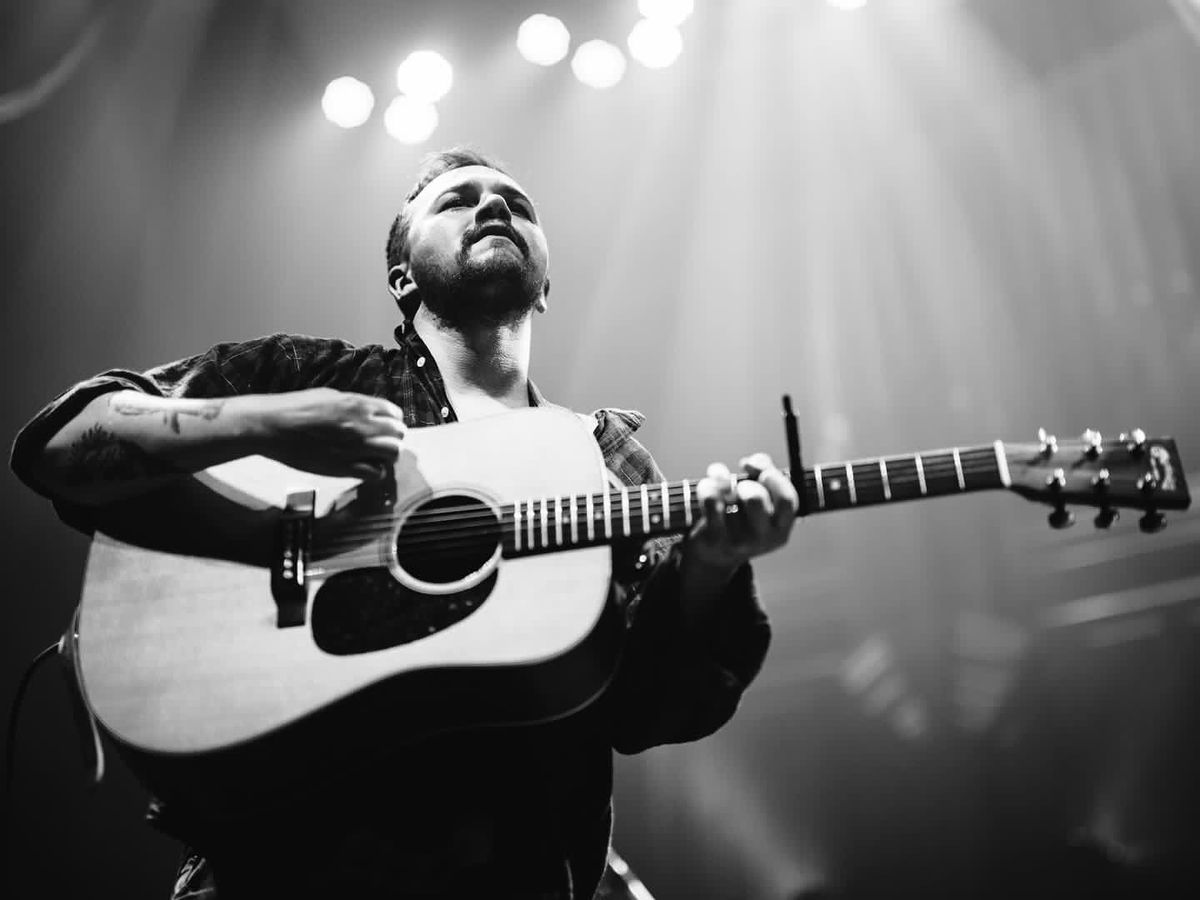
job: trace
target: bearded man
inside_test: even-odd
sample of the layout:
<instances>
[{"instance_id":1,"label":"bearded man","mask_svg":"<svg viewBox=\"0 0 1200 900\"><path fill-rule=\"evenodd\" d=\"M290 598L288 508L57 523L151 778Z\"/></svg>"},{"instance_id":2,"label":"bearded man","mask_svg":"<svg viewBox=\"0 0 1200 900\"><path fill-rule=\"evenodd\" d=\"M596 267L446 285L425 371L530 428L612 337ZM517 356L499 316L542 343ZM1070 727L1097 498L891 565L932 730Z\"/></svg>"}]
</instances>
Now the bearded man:
<instances>
[{"instance_id":1,"label":"bearded man","mask_svg":"<svg viewBox=\"0 0 1200 900\"><path fill-rule=\"evenodd\" d=\"M597 698L550 721L480 729L460 728L362 759L348 771L309 773L302 788L272 802L217 817L189 803L152 802L151 820L187 845L174 897L592 897L604 869L612 822L612 755L707 736L728 721L766 654L770 628L755 594L749 560L786 543L798 503L794 488L764 454L751 454L737 477L715 462L696 486L696 521L682 539L613 541L609 605L621 611L620 660ZM388 287L404 317L389 347L285 334L214 346L204 353L142 372L115 369L85 380L58 397L25 427L14 446L12 467L29 486L53 500L63 520L88 532L136 533L141 541L170 543L160 522L187 515L191 473L254 453L308 472L385 484L393 475L411 429L472 421L549 404L529 378L533 318L549 308L549 249L535 205L496 161L471 150L454 149L431 155L391 227L387 243ZM644 421L636 411L602 409L576 418L597 443L609 482L622 488L662 484L663 474L633 433ZM259 546L264 539L242 531L237 547ZM209 537L174 538L173 551Z\"/></svg>"}]
</instances>

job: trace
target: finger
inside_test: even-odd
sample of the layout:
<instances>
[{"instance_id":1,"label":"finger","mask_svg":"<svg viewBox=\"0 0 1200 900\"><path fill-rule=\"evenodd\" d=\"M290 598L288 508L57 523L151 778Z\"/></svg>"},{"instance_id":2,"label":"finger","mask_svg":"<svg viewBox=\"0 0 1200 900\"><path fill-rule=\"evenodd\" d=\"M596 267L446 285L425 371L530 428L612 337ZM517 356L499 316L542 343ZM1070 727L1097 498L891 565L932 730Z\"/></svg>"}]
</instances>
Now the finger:
<instances>
[{"instance_id":1,"label":"finger","mask_svg":"<svg viewBox=\"0 0 1200 900\"><path fill-rule=\"evenodd\" d=\"M772 518L774 511L772 500L767 489L756 481L744 480L737 484L739 516L743 524L741 536L743 540L750 539L760 544L771 538L773 529Z\"/></svg>"},{"instance_id":2,"label":"finger","mask_svg":"<svg viewBox=\"0 0 1200 900\"><path fill-rule=\"evenodd\" d=\"M794 486L788 476L778 469L769 469L759 476L758 483L766 488L770 494L774 509L772 519L775 527L786 531L791 526L799 507L798 496Z\"/></svg>"},{"instance_id":3,"label":"finger","mask_svg":"<svg viewBox=\"0 0 1200 900\"><path fill-rule=\"evenodd\" d=\"M739 466L753 479L758 480L760 475L765 471L775 468L770 456L763 452L757 452L743 458L739 462Z\"/></svg>"},{"instance_id":4,"label":"finger","mask_svg":"<svg viewBox=\"0 0 1200 900\"><path fill-rule=\"evenodd\" d=\"M379 397L371 397L371 415L393 419L403 424L405 417L403 410L398 406L385 398Z\"/></svg>"},{"instance_id":5,"label":"finger","mask_svg":"<svg viewBox=\"0 0 1200 900\"><path fill-rule=\"evenodd\" d=\"M736 502L736 496L733 477L727 466L719 462L709 464L707 471L707 477L713 481L719 495L726 504Z\"/></svg>"},{"instance_id":6,"label":"finger","mask_svg":"<svg viewBox=\"0 0 1200 900\"><path fill-rule=\"evenodd\" d=\"M377 435L366 438L363 447L365 456L372 460L379 460L390 463L395 463L402 451L402 438L392 435Z\"/></svg>"},{"instance_id":7,"label":"finger","mask_svg":"<svg viewBox=\"0 0 1200 900\"><path fill-rule=\"evenodd\" d=\"M722 495L720 486L716 479L707 477L700 480L697 484L697 498L701 505L703 518L696 531L704 533L706 540L720 540L726 536L725 512L725 502Z\"/></svg>"},{"instance_id":8,"label":"finger","mask_svg":"<svg viewBox=\"0 0 1200 900\"><path fill-rule=\"evenodd\" d=\"M386 478L391 472L391 467L384 462L372 462L360 461L351 464L350 469L352 475L366 481L380 481Z\"/></svg>"}]
</instances>

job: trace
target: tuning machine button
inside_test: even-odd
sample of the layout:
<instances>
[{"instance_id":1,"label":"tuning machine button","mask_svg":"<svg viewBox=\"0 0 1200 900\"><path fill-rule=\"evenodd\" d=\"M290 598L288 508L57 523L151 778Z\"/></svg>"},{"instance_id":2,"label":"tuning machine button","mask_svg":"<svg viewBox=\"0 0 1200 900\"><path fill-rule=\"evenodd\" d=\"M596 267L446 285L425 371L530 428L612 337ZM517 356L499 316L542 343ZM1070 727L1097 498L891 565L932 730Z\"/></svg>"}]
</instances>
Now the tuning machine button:
<instances>
[{"instance_id":1,"label":"tuning machine button","mask_svg":"<svg viewBox=\"0 0 1200 900\"><path fill-rule=\"evenodd\" d=\"M1081 440L1084 446L1084 455L1089 459L1097 459L1101 454L1103 450L1101 433L1089 428L1084 431L1081 437Z\"/></svg>"},{"instance_id":2,"label":"tuning machine button","mask_svg":"<svg viewBox=\"0 0 1200 900\"><path fill-rule=\"evenodd\" d=\"M1044 428L1039 428L1037 434L1040 447L1039 453L1044 457L1049 459L1057 450L1057 440L1055 436L1047 433Z\"/></svg>"},{"instance_id":3,"label":"tuning machine button","mask_svg":"<svg viewBox=\"0 0 1200 900\"><path fill-rule=\"evenodd\" d=\"M1064 501L1060 499L1055 501L1055 509L1048 515L1048 521L1052 528L1060 530L1070 527L1075 523L1074 513L1066 509ZM1059 497L1066 486L1065 471L1061 468L1057 468L1046 479L1046 484L1052 495Z\"/></svg>"},{"instance_id":4,"label":"tuning machine button","mask_svg":"<svg viewBox=\"0 0 1200 900\"><path fill-rule=\"evenodd\" d=\"M1106 506L1101 508L1093 520L1096 527L1100 529L1108 529L1115 521L1119 520L1120 516L1119 510L1112 507Z\"/></svg>"},{"instance_id":5,"label":"tuning machine button","mask_svg":"<svg viewBox=\"0 0 1200 900\"><path fill-rule=\"evenodd\" d=\"M1093 521L1097 528L1106 529L1120 518L1119 511L1103 502ZM1105 467L1100 469L1092 479L1092 484L1097 494L1101 497L1106 497L1111 483L1109 468Z\"/></svg>"},{"instance_id":6,"label":"tuning machine button","mask_svg":"<svg viewBox=\"0 0 1200 900\"><path fill-rule=\"evenodd\" d=\"M1134 456L1139 456L1145 451L1146 443L1146 436L1144 431L1139 428L1135 428L1129 433L1123 433L1119 436L1119 440L1125 444L1128 451Z\"/></svg>"},{"instance_id":7,"label":"tuning machine button","mask_svg":"<svg viewBox=\"0 0 1200 900\"><path fill-rule=\"evenodd\" d=\"M1150 509L1139 519L1139 528L1145 533L1150 534L1158 532L1165 528L1167 523L1164 515L1156 510Z\"/></svg>"}]
</instances>

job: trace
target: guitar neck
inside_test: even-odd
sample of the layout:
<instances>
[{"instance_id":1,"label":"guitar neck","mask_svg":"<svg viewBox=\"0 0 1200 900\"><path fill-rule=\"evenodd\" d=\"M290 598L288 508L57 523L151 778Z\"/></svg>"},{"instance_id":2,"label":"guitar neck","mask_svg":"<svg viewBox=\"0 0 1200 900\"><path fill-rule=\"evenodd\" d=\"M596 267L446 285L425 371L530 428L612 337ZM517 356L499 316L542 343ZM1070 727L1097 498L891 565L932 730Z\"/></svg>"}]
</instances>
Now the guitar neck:
<instances>
[{"instance_id":1,"label":"guitar neck","mask_svg":"<svg viewBox=\"0 0 1200 900\"><path fill-rule=\"evenodd\" d=\"M686 480L612 489L599 493L528 499L502 508L501 524L503 556L514 557L605 544L626 539L645 539L687 532L702 514L694 480ZM1004 447L999 440L993 444L818 465L803 470L804 515L1007 487L1010 482Z\"/></svg>"}]
</instances>

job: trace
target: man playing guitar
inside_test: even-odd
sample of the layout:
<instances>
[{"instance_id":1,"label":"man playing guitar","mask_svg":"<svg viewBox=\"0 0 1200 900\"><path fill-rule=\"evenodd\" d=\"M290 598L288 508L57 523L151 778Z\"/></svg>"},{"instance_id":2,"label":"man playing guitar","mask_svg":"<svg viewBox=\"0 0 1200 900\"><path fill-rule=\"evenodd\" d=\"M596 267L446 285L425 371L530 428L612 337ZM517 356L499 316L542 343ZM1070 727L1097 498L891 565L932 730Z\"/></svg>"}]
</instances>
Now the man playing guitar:
<instances>
[{"instance_id":1,"label":"man playing guitar","mask_svg":"<svg viewBox=\"0 0 1200 900\"><path fill-rule=\"evenodd\" d=\"M611 829L612 750L631 754L659 744L699 739L725 724L762 663L770 637L768 623L755 595L749 560L786 543L798 505L792 482L761 452L744 458L738 478L716 462L696 487L696 519L683 540L613 542L609 606L621 612L620 660L598 697L548 721L444 730L411 745L380 749L334 771L308 771L303 788L265 805L215 814L187 801L156 801L151 814L159 826L188 844L175 897L591 897L602 873ZM393 348L283 334L215 346L204 353L143 372L112 370L78 384L52 402L21 432L13 451L13 469L29 486L53 500L65 521L85 531L131 535L151 546L171 518L187 516L192 473L255 454L303 471L380 485L395 477L415 428L474 421L531 407L551 407L528 377L533 314L548 311L548 245L533 201L495 162L471 150L453 149L429 157L392 227L387 245L389 289L404 315ZM633 433L643 420L635 411L603 409L575 419L597 443L608 480L618 486L659 485L664 476ZM248 531L237 538L250 557L257 539ZM476 446L472 454L504 455L504 446ZM536 514L524 520L534 537Z\"/></svg>"}]
</instances>

